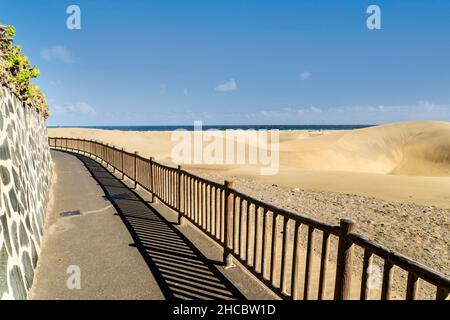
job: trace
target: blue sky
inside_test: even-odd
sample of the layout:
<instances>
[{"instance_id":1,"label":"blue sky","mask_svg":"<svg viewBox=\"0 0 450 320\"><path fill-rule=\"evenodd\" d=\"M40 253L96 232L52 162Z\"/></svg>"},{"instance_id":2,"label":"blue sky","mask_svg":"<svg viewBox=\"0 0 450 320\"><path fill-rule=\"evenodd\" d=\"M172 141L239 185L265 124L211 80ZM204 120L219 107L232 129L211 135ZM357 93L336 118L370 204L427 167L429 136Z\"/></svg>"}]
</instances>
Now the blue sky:
<instances>
[{"instance_id":1,"label":"blue sky","mask_svg":"<svg viewBox=\"0 0 450 320\"><path fill-rule=\"evenodd\" d=\"M17 33L16 41L42 73L37 82L46 94L52 114L48 125L165 125L192 124L194 120L202 120L207 124L369 124L424 119L450 121L450 2L433 0L385 1L219 1L57 0L0 0L0 23L15 25ZM81 7L82 30L66 29L66 8L72 3ZM371 4L380 5L382 30L370 30L366 28L367 8Z\"/></svg>"}]
</instances>

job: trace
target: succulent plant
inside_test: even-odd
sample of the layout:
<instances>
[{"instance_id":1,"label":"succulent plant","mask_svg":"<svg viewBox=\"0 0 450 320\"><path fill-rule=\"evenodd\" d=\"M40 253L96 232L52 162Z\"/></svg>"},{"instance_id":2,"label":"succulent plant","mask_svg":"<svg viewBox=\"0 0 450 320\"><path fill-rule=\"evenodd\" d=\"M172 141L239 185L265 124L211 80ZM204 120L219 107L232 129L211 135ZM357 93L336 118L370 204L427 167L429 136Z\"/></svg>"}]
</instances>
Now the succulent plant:
<instances>
[{"instance_id":1,"label":"succulent plant","mask_svg":"<svg viewBox=\"0 0 450 320\"><path fill-rule=\"evenodd\" d=\"M0 24L0 84L7 87L22 101L29 106L39 111L44 117L48 117L49 113L45 96L37 85L31 84L31 80L39 76L40 72L36 67L31 65L29 59L23 54L19 45L13 45L13 39L16 29L12 26L5 26Z\"/></svg>"}]
</instances>

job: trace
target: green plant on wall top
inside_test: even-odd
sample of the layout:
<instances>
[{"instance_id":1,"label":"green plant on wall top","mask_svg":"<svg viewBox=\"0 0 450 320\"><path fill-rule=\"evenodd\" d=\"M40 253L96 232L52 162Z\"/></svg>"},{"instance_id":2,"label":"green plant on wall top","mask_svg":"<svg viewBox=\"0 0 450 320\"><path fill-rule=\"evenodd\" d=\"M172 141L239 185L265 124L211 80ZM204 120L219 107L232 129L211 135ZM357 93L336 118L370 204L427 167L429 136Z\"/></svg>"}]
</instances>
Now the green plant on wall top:
<instances>
[{"instance_id":1,"label":"green plant on wall top","mask_svg":"<svg viewBox=\"0 0 450 320\"><path fill-rule=\"evenodd\" d=\"M45 117L49 117L49 113L45 97L39 87L35 84L31 84L31 80L39 76L40 72L36 67L31 65L29 60L21 51L21 47L13 44L13 40L15 32L15 27L0 25L0 83L4 86L8 87L14 94L26 104L42 113Z\"/></svg>"}]
</instances>

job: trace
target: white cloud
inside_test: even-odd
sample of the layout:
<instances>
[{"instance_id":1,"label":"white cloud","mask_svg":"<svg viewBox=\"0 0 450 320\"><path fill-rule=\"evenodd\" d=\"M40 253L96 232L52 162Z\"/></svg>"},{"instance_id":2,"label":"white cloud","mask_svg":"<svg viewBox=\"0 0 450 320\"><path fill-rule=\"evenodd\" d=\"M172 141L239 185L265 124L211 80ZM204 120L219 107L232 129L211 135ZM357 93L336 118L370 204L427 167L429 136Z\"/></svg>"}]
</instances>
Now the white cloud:
<instances>
[{"instance_id":1,"label":"white cloud","mask_svg":"<svg viewBox=\"0 0 450 320\"><path fill-rule=\"evenodd\" d=\"M75 62L72 54L66 47L62 46L58 45L60 46L55 46L51 48L46 48L41 51L41 56L44 60L51 61L60 61L66 64L72 64Z\"/></svg>"},{"instance_id":2,"label":"white cloud","mask_svg":"<svg viewBox=\"0 0 450 320\"><path fill-rule=\"evenodd\" d=\"M235 80L234 79L230 79L230 80L219 85L215 88L215 91L222 92L231 92L237 89L237 85Z\"/></svg>"},{"instance_id":3,"label":"white cloud","mask_svg":"<svg viewBox=\"0 0 450 320\"><path fill-rule=\"evenodd\" d=\"M450 104L437 104L427 101L422 101L409 105L364 105L342 106L327 108L312 107L286 108L279 108L271 110L263 110L256 113L244 114L240 115L249 119L254 123L268 123L267 119L273 120L278 123L288 124L377 124L410 121L430 120L443 121L450 121Z\"/></svg>"},{"instance_id":4,"label":"white cloud","mask_svg":"<svg viewBox=\"0 0 450 320\"><path fill-rule=\"evenodd\" d=\"M77 103L61 105L54 105L53 108L56 111L62 113L84 114L95 114L96 112L94 108L92 106L85 102L77 102Z\"/></svg>"},{"instance_id":5,"label":"white cloud","mask_svg":"<svg viewBox=\"0 0 450 320\"><path fill-rule=\"evenodd\" d=\"M312 77L312 73L310 72L306 72L308 71L301 73L299 76L302 81L305 81L311 78Z\"/></svg>"},{"instance_id":6,"label":"white cloud","mask_svg":"<svg viewBox=\"0 0 450 320\"><path fill-rule=\"evenodd\" d=\"M74 113L89 114L93 114L95 113L95 109L87 103L83 102L80 102L75 104L69 105L69 110Z\"/></svg>"},{"instance_id":7,"label":"white cloud","mask_svg":"<svg viewBox=\"0 0 450 320\"><path fill-rule=\"evenodd\" d=\"M429 112L431 112L442 107L443 106L440 106L428 101L420 101L418 104L418 106L422 107L424 109Z\"/></svg>"}]
</instances>

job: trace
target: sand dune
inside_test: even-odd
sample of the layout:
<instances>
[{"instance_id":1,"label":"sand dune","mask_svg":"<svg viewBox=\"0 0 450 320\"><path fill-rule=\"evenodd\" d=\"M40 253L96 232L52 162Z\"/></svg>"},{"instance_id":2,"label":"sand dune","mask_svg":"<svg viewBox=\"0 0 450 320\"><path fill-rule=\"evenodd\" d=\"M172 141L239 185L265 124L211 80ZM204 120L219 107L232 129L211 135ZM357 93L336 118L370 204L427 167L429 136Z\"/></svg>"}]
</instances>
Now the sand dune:
<instances>
[{"instance_id":1,"label":"sand dune","mask_svg":"<svg viewBox=\"0 0 450 320\"><path fill-rule=\"evenodd\" d=\"M282 164L317 170L332 170L387 174L427 176L450 176L450 122L429 122L417 122L403 123L379 126L344 132L338 132L308 139L295 139L282 144L282 150L290 155Z\"/></svg>"},{"instance_id":2,"label":"sand dune","mask_svg":"<svg viewBox=\"0 0 450 320\"><path fill-rule=\"evenodd\" d=\"M258 167L253 165L197 165L184 167L205 172L211 170L222 175L224 179L236 176L250 177L262 182L289 187L346 193L377 197L385 200L416 203L424 205L433 205L450 208L450 197L447 190L450 190L450 123L446 122L420 121L384 125L356 130L327 132L287 131L280 131L280 171L274 176L260 176ZM159 161L171 163L171 152L176 143L170 140L172 132L131 132L90 129L49 129L49 136L78 137L103 141L130 151L137 151L145 157L153 156Z\"/></svg>"}]
</instances>

